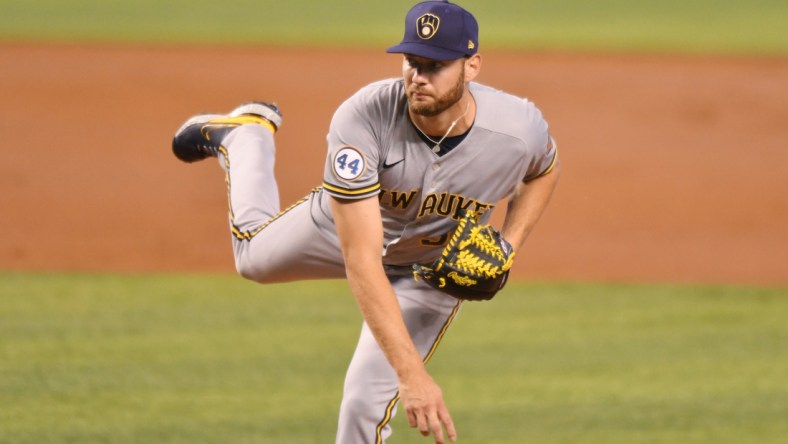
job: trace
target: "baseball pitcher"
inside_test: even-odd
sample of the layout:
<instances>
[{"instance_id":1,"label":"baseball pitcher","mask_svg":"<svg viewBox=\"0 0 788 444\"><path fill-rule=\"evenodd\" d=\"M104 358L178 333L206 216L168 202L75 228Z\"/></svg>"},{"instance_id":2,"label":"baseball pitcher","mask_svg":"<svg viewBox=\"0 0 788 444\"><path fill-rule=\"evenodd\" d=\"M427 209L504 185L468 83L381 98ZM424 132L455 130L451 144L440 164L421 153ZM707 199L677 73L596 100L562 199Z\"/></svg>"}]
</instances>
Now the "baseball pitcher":
<instances>
[{"instance_id":1,"label":"baseball pitcher","mask_svg":"<svg viewBox=\"0 0 788 444\"><path fill-rule=\"evenodd\" d=\"M403 40L387 51L402 55L402 77L374 82L360 89L337 109L331 121L322 185L298 202L281 210L274 172L275 134L283 123L278 107L270 103L247 102L226 115L213 114L193 116L176 131L172 146L175 156L188 163L216 156L225 174L235 264L241 276L262 283L346 277L365 322L346 376L336 438L338 444L383 443L391 433L390 421L400 403L410 426L439 443L456 440L458 435L440 388L425 368L465 300L490 300L505 283L509 267L549 201L559 175L557 150L541 112L532 102L475 82L482 66L476 20L467 10L446 1L428 1L416 4L406 15ZM489 226L490 209L502 199L509 199L501 231Z\"/></svg>"}]
</instances>

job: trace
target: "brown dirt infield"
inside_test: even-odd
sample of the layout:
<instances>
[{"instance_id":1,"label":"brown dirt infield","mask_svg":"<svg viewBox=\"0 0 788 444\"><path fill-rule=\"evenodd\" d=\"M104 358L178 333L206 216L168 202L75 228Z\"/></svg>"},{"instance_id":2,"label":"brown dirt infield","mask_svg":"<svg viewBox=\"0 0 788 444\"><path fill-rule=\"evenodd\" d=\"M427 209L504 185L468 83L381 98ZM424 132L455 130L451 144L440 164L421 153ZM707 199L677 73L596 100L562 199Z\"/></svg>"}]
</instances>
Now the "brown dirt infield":
<instances>
[{"instance_id":1,"label":"brown dirt infield","mask_svg":"<svg viewBox=\"0 0 788 444\"><path fill-rule=\"evenodd\" d=\"M362 84L399 74L399 59L381 52L271 49L174 48L0 44L0 126L4 153L0 162L0 270L88 270L122 272L233 272L227 227L224 187L221 173L215 163L181 164L169 152L172 133L188 115L203 111L223 112L248 99L278 100L286 120L279 135L278 171L283 205L303 195L321 181L326 128L334 108ZM535 100L545 114L559 143L564 172L554 201L518 258L517 277L541 280L650 281L788 284L788 59L704 58L693 57L560 55L488 52L480 81Z\"/></svg>"}]
</instances>

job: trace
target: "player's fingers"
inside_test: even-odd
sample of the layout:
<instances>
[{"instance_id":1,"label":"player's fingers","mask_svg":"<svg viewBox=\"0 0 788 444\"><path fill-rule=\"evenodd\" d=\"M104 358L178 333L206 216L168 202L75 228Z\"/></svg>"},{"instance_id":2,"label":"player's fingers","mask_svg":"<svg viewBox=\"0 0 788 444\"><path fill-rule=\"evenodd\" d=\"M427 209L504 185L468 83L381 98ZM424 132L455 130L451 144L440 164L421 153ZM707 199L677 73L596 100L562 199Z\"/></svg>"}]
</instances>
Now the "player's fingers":
<instances>
[{"instance_id":1,"label":"player's fingers","mask_svg":"<svg viewBox=\"0 0 788 444\"><path fill-rule=\"evenodd\" d=\"M417 414L417 425L420 432L424 436L428 436L430 433L430 423L427 415L423 414Z\"/></svg>"},{"instance_id":2,"label":"player's fingers","mask_svg":"<svg viewBox=\"0 0 788 444\"><path fill-rule=\"evenodd\" d=\"M445 427L449 440L456 443L457 437L457 433L452 419L447 409L444 408L439 411L439 417L442 423Z\"/></svg>"},{"instance_id":3,"label":"player's fingers","mask_svg":"<svg viewBox=\"0 0 788 444\"><path fill-rule=\"evenodd\" d=\"M443 435L442 424L438 416L437 412L433 411L429 416L429 423L430 429L434 437L436 444L444 444L444 439Z\"/></svg>"},{"instance_id":4,"label":"player's fingers","mask_svg":"<svg viewBox=\"0 0 788 444\"><path fill-rule=\"evenodd\" d=\"M418 423L417 416L414 410L412 409L408 409L406 410L408 423L411 428L413 428L417 427Z\"/></svg>"}]
</instances>

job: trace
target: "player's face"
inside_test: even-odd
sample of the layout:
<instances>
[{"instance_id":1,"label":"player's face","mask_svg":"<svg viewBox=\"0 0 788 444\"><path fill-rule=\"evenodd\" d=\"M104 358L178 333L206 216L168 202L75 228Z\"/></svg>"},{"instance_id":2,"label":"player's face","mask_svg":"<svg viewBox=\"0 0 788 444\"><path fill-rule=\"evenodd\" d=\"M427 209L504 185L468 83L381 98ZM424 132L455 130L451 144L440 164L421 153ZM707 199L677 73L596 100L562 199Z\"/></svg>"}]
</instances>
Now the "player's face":
<instances>
[{"instance_id":1,"label":"player's face","mask_svg":"<svg viewBox=\"0 0 788 444\"><path fill-rule=\"evenodd\" d=\"M405 55L403 65L403 73L406 89L406 93L410 110L414 114L430 117L438 115L445 111L455 104L462 98L465 88L465 68L464 59L448 61L441 61L409 55Z\"/></svg>"}]
</instances>

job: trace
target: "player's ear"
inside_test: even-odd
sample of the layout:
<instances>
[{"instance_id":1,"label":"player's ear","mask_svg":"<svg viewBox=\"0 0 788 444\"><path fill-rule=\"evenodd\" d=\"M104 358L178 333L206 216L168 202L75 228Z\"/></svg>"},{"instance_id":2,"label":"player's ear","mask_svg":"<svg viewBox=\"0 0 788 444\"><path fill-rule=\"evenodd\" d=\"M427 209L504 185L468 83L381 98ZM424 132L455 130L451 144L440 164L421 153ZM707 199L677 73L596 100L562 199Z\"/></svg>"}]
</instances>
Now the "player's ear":
<instances>
[{"instance_id":1,"label":"player's ear","mask_svg":"<svg viewBox=\"0 0 788 444\"><path fill-rule=\"evenodd\" d=\"M481 55L477 53L465 59L465 82L469 82L475 79L478 75L480 71L482 62Z\"/></svg>"}]
</instances>

